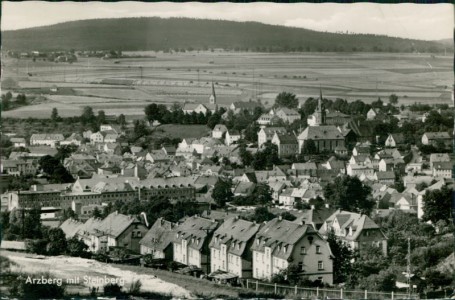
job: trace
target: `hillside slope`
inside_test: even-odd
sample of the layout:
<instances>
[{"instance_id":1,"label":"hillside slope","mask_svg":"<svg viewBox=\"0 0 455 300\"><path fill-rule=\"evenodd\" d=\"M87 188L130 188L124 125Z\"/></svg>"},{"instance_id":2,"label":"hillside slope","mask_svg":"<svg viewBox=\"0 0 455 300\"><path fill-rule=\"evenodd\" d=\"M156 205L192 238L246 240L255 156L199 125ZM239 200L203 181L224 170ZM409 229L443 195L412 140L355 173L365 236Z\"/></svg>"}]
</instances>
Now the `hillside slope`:
<instances>
[{"instance_id":1,"label":"hillside slope","mask_svg":"<svg viewBox=\"0 0 455 300\"><path fill-rule=\"evenodd\" d=\"M131 51L138 50L197 49L220 48L238 50L261 51L366 51L409 52L413 51L426 52L435 52L444 51L444 45L437 42L422 41L373 35L324 33L305 29L270 25L254 22L241 22L179 18L164 19L155 17L143 18L100 19L75 21L40 27L2 32L2 46L4 50L28 51L37 50L116 50Z\"/></svg>"}]
</instances>

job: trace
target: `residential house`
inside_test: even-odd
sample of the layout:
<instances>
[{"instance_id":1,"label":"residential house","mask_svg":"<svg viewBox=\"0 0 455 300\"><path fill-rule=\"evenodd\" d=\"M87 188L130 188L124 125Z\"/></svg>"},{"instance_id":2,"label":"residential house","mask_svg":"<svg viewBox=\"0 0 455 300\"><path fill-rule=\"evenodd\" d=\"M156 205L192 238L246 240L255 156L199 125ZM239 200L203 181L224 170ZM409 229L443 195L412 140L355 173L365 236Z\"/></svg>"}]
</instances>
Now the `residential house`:
<instances>
[{"instance_id":1,"label":"residential house","mask_svg":"<svg viewBox=\"0 0 455 300\"><path fill-rule=\"evenodd\" d=\"M228 131L227 127L225 125L221 124L217 124L212 131L212 137L215 138L219 139L223 139L224 134Z\"/></svg>"},{"instance_id":2,"label":"residential house","mask_svg":"<svg viewBox=\"0 0 455 300\"><path fill-rule=\"evenodd\" d=\"M192 114L193 112L197 114L201 113L205 115L207 114L209 110L206 106L206 105L198 103L185 103L182 109L185 114Z\"/></svg>"},{"instance_id":3,"label":"residential house","mask_svg":"<svg viewBox=\"0 0 455 300\"><path fill-rule=\"evenodd\" d=\"M38 169L38 162L35 160L24 160L20 159L16 160L5 160L7 159L0 161L0 173L12 175L16 176L27 175L34 175L37 173Z\"/></svg>"},{"instance_id":4,"label":"residential house","mask_svg":"<svg viewBox=\"0 0 455 300\"><path fill-rule=\"evenodd\" d=\"M201 269L208 275L210 272L210 252L208 246L214 232L217 228L219 224L218 222L196 216L193 216L188 218L181 224L176 227L175 226L173 244L173 260L180 263L190 266L194 266Z\"/></svg>"},{"instance_id":5,"label":"residential house","mask_svg":"<svg viewBox=\"0 0 455 300\"><path fill-rule=\"evenodd\" d=\"M316 280L322 283L333 284L333 269L332 254L329 245L317 231L310 225L299 224L285 220L280 217L272 220L264 224L257 233L251 249L253 253L253 278L271 281L273 275L287 269L292 265L296 265L301 271L301 276L310 280Z\"/></svg>"},{"instance_id":6,"label":"residential house","mask_svg":"<svg viewBox=\"0 0 455 300\"><path fill-rule=\"evenodd\" d=\"M256 108L262 108L262 106L260 103L251 101L249 102L244 102L241 101L237 102L233 102L228 108L236 114L241 112L245 110L250 111L248 112L253 113L254 112Z\"/></svg>"},{"instance_id":7,"label":"residential house","mask_svg":"<svg viewBox=\"0 0 455 300\"><path fill-rule=\"evenodd\" d=\"M49 146L55 148L60 142L64 140L64 136L61 134L49 134L45 133L47 134L33 134L30 138L30 144L31 146L40 145L44 145Z\"/></svg>"},{"instance_id":8,"label":"residential house","mask_svg":"<svg viewBox=\"0 0 455 300\"><path fill-rule=\"evenodd\" d=\"M429 145L438 146L439 144L443 144L446 148L453 144L453 137L447 132L425 132L422 136L421 140L423 145Z\"/></svg>"},{"instance_id":9,"label":"residential house","mask_svg":"<svg viewBox=\"0 0 455 300\"><path fill-rule=\"evenodd\" d=\"M58 227L64 232L66 239L70 239L77 235L78 231L84 226L84 223L77 220L75 220L71 218L70 218L66 220Z\"/></svg>"},{"instance_id":10,"label":"residential house","mask_svg":"<svg viewBox=\"0 0 455 300\"><path fill-rule=\"evenodd\" d=\"M232 217L227 219L226 219L214 233L209 245L211 252L210 256L211 272L219 270L227 272L236 275L240 278L252 278L252 253L251 248L254 238L260 227L260 225L255 223L240 219L237 217Z\"/></svg>"},{"instance_id":11,"label":"residential house","mask_svg":"<svg viewBox=\"0 0 455 300\"><path fill-rule=\"evenodd\" d=\"M370 108L370 109L367 113L367 120L375 120L376 118L379 114L379 112L374 108Z\"/></svg>"},{"instance_id":12,"label":"residential house","mask_svg":"<svg viewBox=\"0 0 455 300\"><path fill-rule=\"evenodd\" d=\"M399 133L395 133L393 134L389 134L385 142L385 146L388 147L394 148L402 146L406 143L405 142L403 134Z\"/></svg>"},{"instance_id":13,"label":"residential house","mask_svg":"<svg viewBox=\"0 0 455 300\"><path fill-rule=\"evenodd\" d=\"M337 210L324 222L323 226L319 229L319 233L326 237L332 230L336 236L353 249L359 249L361 252L364 247L371 245L381 248L384 255L387 255L387 239L381 229L371 218L366 215L345 211Z\"/></svg>"},{"instance_id":14,"label":"residential house","mask_svg":"<svg viewBox=\"0 0 455 300\"><path fill-rule=\"evenodd\" d=\"M382 184L389 185L391 185L395 183L395 172L391 171L379 171L374 173L377 181Z\"/></svg>"},{"instance_id":15,"label":"residential house","mask_svg":"<svg viewBox=\"0 0 455 300\"><path fill-rule=\"evenodd\" d=\"M162 218L158 218L153 225L145 235L139 242L140 246L140 251L141 255L151 254L154 259L160 259L173 260L173 246L172 242L175 234L174 230L177 224L166 220Z\"/></svg>"},{"instance_id":16,"label":"residential house","mask_svg":"<svg viewBox=\"0 0 455 300\"><path fill-rule=\"evenodd\" d=\"M26 142L25 138L19 137L14 137L10 139L10 140L14 147L18 148L19 147L26 147Z\"/></svg>"},{"instance_id":17,"label":"residential house","mask_svg":"<svg viewBox=\"0 0 455 300\"><path fill-rule=\"evenodd\" d=\"M341 113L342 112L336 111L327 111L325 115L325 121L327 125L332 125L339 126L344 124L350 121L351 119L351 117L349 115Z\"/></svg>"},{"instance_id":18,"label":"residential house","mask_svg":"<svg viewBox=\"0 0 455 300\"><path fill-rule=\"evenodd\" d=\"M453 163L449 161L450 162L438 162L433 164L432 172L432 176L434 177L451 178L452 178L454 164Z\"/></svg>"},{"instance_id":19,"label":"residential house","mask_svg":"<svg viewBox=\"0 0 455 300\"><path fill-rule=\"evenodd\" d=\"M392 207L405 211L415 213L417 213L418 207L417 200L417 196L411 193L396 193L391 195L389 202Z\"/></svg>"},{"instance_id":20,"label":"residential house","mask_svg":"<svg viewBox=\"0 0 455 300\"><path fill-rule=\"evenodd\" d=\"M241 135L239 131L230 129L226 133L225 139L225 143L228 147L229 146L235 143L239 140L241 139Z\"/></svg>"},{"instance_id":21,"label":"residential house","mask_svg":"<svg viewBox=\"0 0 455 300\"><path fill-rule=\"evenodd\" d=\"M251 195L256 187L256 183L252 182L238 182L233 191L234 196L241 196L246 197Z\"/></svg>"},{"instance_id":22,"label":"residential house","mask_svg":"<svg viewBox=\"0 0 455 300\"><path fill-rule=\"evenodd\" d=\"M279 120L279 118L275 115L273 110L272 110L268 113L262 114L256 121L259 125L263 126L272 125L276 124Z\"/></svg>"},{"instance_id":23,"label":"residential house","mask_svg":"<svg viewBox=\"0 0 455 300\"><path fill-rule=\"evenodd\" d=\"M141 223L139 219L133 216L124 215L117 212L113 212L104 219L102 221L96 229L107 237L106 251L111 247L121 247L136 253L140 253L140 246L139 242L146 233L147 233L148 229L145 225Z\"/></svg>"},{"instance_id":24,"label":"residential house","mask_svg":"<svg viewBox=\"0 0 455 300\"><path fill-rule=\"evenodd\" d=\"M292 134L283 134L275 132L271 142L276 145L277 145L278 149L278 154L280 158L288 157L292 157L296 155L299 151L297 138Z\"/></svg>"},{"instance_id":25,"label":"residential house","mask_svg":"<svg viewBox=\"0 0 455 300\"><path fill-rule=\"evenodd\" d=\"M60 145L71 145L81 146L82 143L84 138L78 133L72 133L70 136L63 141L60 142Z\"/></svg>"},{"instance_id":26,"label":"residential house","mask_svg":"<svg viewBox=\"0 0 455 300\"><path fill-rule=\"evenodd\" d=\"M271 142L276 132L281 134L285 134L286 133L286 129L283 127L264 127L266 128L262 128L258 133L258 146L259 148L265 143L269 141Z\"/></svg>"},{"instance_id":27,"label":"residential house","mask_svg":"<svg viewBox=\"0 0 455 300\"><path fill-rule=\"evenodd\" d=\"M275 113L276 116L281 119L285 122L291 124L295 121L300 120L301 118L301 116L296 110L287 108L286 107L282 107L282 108L277 109Z\"/></svg>"},{"instance_id":28,"label":"residential house","mask_svg":"<svg viewBox=\"0 0 455 300\"><path fill-rule=\"evenodd\" d=\"M429 163L430 161L430 169L433 169L433 166L437 163L446 162L450 162L451 160L451 159L448 153L431 153L430 156Z\"/></svg>"}]
</instances>

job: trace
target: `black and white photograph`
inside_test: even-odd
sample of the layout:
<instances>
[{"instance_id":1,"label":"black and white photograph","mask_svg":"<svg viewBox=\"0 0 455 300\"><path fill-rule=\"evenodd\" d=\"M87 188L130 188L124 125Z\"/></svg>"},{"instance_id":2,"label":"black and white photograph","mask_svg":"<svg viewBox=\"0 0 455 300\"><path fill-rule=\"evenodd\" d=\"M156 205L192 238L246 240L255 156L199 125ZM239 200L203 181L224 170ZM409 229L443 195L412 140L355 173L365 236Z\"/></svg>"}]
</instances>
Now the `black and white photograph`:
<instances>
[{"instance_id":1,"label":"black and white photograph","mask_svg":"<svg viewBox=\"0 0 455 300\"><path fill-rule=\"evenodd\" d=\"M346 299L455 299L454 85L454 5L447 3L430 4L226 2L199 2L1 1L0 212L0 299L306 299L311 300Z\"/></svg>"}]
</instances>

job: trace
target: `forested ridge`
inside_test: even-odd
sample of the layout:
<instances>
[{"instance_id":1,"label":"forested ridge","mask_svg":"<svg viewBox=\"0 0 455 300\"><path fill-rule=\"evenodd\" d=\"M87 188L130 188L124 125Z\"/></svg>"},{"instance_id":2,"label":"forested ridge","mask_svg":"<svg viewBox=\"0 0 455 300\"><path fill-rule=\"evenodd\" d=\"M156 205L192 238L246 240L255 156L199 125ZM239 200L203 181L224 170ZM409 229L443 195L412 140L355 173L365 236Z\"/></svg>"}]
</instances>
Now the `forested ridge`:
<instances>
[{"instance_id":1,"label":"forested ridge","mask_svg":"<svg viewBox=\"0 0 455 300\"><path fill-rule=\"evenodd\" d=\"M109 50L113 49L125 51L144 50L171 50L177 51L206 50L216 48L222 48L226 50L274 52L313 51L356 52L360 51L371 52L439 52L450 46L441 42L414 40L367 34L348 34L321 32L299 28L263 24L256 22L239 22L219 20L208 20L204 19L143 17L143 18L98 19L65 22L53 25L2 32L2 47L6 50L24 51L87 50Z\"/></svg>"}]
</instances>

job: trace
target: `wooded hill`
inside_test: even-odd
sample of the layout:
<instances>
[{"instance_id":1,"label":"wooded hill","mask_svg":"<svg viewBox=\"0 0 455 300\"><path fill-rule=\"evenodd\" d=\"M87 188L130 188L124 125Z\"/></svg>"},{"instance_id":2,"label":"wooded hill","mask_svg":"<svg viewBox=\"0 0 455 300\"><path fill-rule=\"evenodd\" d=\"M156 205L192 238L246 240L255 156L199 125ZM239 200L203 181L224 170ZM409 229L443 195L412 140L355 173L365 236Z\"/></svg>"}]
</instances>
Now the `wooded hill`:
<instances>
[{"instance_id":1,"label":"wooded hill","mask_svg":"<svg viewBox=\"0 0 455 300\"><path fill-rule=\"evenodd\" d=\"M2 46L4 50L22 51L87 50L120 50L124 51L147 50L201 50L213 48L222 48L227 50L248 51L279 52L301 51L338 52L346 51L385 52L440 52L450 46L434 41L424 41L365 34L347 34L320 32L299 28L270 25L254 22L242 22L180 18L163 19L156 17L139 18L97 19L67 22L48 26L2 32Z\"/></svg>"}]
</instances>

